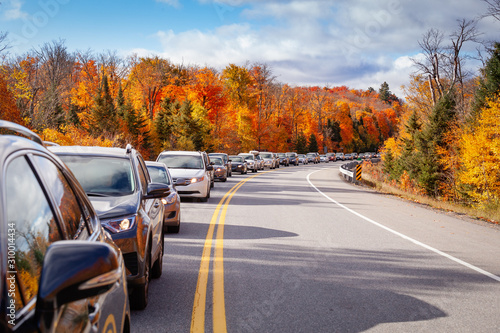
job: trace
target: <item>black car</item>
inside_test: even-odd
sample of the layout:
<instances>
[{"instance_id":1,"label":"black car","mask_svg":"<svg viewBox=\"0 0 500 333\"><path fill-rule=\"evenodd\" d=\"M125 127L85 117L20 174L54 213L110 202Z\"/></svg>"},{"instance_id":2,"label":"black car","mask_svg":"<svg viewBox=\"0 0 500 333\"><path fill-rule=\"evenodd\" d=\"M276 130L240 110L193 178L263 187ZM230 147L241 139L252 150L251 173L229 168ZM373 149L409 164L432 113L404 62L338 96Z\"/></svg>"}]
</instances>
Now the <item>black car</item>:
<instances>
[{"instance_id":1,"label":"black car","mask_svg":"<svg viewBox=\"0 0 500 333\"><path fill-rule=\"evenodd\" d=\"M228 157L231 162L232 168L232 172L238 172L241 174L247 174L248 170L248 168L247 163L243 156L232 155Z\"/></svg>"},{"instance_id":2,"label":"black car","mask_svg":"<svg viewBox=\"0 0 500 333\"><path fill-rule=\"evenodd\" d=\"M168 197L170 190L165 184L151 182L149 173L142 157L138 151L128 144L126 148L86 147L69 146L63 147L48 147L65 162L75 175L89 197L104 227L110 234L123 253L127 270L127 283L130 295L131 307L138 309L143 309L147 306L150 277L157 278L161 276L162 272L164 237L163 229L164 209L161 198Z\"/></svg>"},{"instance_id":3,"label":"black car","mask_svg":"<svg viewBox=\"0 0 500 333\"><path fill-rule=\"evenodd\" d=\"M130 332L130 314L124 261L120 250L103 228L97 215L84 191L74 176L58 157L47 150L38 136L20 125L0 120L0 203L0 279L0 332L79 332L83 331L102 332Z\"/></svg>"}]
</instances>

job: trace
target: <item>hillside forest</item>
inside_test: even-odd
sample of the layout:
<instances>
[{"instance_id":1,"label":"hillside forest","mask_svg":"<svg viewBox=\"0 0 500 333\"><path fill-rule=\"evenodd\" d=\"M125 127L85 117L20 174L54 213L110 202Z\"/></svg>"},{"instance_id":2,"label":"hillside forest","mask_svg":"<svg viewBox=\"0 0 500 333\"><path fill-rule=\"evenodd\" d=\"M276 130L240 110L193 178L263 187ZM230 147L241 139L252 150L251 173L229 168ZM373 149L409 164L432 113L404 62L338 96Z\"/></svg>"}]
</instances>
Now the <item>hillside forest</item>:
<instances>
[{"instance_id":1,"label":"hillside forest","mask_svg":"<svg viewBox=\"0 0 500 333\"><path fill-rule=\"evenodd\" d=\"M232 154L252 150L280 152L349 152L382 151L383 161L379 178L407 190L466 205L498 207L500 200L500 103L497 96L500 85L500 43L484 43L487 52L479 73L468 72L462 66L469 55L462 51L465 45L479 42L479 34L474 21L460 20L454 32L444 32L431 29L418 42L422 49L422 57L414 58L415 70L404 87L405 97L400 98L392 94L386 82L375 88L351 89L345 86L292 86L278 81L270 67L266 63L229 64L223 69L176 64L158 56L141 57L134 55L124 58L111 51L99 54L91 52L70 52L62 40L49 42L23 55L9 56L4 47L0 71L0 118L24 125L41 135L44 140L66 145L124 146L130 142L148 159L154 159L161 150L194 150L219 151Z\"/></svg>"}]
</instances>

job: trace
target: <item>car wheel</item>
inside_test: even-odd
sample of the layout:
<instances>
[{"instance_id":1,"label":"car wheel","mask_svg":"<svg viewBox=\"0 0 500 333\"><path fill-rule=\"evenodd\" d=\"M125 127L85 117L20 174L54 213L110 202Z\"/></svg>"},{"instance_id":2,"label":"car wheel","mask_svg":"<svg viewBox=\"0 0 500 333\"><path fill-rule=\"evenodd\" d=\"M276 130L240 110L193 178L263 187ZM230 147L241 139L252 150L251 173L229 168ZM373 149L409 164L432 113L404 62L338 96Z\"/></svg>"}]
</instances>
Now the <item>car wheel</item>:
<instances>
[{"instance_id":1,"label":"car wheel","mask_svg":"<svg viewBox=\"0 0 500 333\"><path fill-rule=\"evenodd\" d=\"M132 295L132 299L131 304L133 308L137 310L141 310L145 309L148 303L148 297L150 277L150 254L148 254L146 259L145 266L145 270L144 274L145 280L145 284L134 288Z\"/></svg>"},{"instance_id":2,"label":"car wheel","mask_svg":"<svg viewBox=\"0 0 500 333\"><path fill-rule=\"evenodd\" d=\"M151 277L155 279L160 278L162 274L163 259L164 247L164 235L162 231L161 235L162 239L160 243L161 249L160 249L158 257L153 266L151 270Z\"/></svg>"},{"instance_id":3,"label":"car wheel","mask_svg":"<svg viewBox=\"0 0 500 333\"><path fill-rule=\"evenodd\" d=\"M171 233L179 233L181 222L181 214L179 210L178 219L178 225L174 226L169 226L168 228L168 232Z\"/></svg>"},{"instance_id":4,"label":"car wheel","mask_svg":"<svg viewBox=\"0 0 500 333\"><path fill-rule=\"evenodd\" d=\"M227 177L224 178L220 181L225 182L227 181Z\"/></svg>"}]
</instances>

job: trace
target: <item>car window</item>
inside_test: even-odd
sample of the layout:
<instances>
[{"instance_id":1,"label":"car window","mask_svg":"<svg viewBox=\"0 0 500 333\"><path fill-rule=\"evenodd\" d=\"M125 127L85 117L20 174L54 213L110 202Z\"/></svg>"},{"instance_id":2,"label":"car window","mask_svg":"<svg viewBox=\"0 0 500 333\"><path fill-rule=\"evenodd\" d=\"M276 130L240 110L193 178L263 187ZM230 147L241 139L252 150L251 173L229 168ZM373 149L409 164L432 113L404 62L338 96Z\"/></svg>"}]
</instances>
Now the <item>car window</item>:
<instances>
[{"instance_id":1,"label":"car window","mask_svg":"<svg viewBox=\"0 0 500 333\"><path fill-rule=\"evenodd\" d=\"M168 176L167 171L165 168L156 166L152 166L148 165L147 168L153 182L156 182L164 184L171 185L170 180Z\"/></svg>"},{"instance_id":2,"label":"car window","mask_svg":"<svg viewBox=\"0 0 500 333\"><path fill-rule=\"evenodd\" d=\"M5 179L6 207L9 235L8 242L15 252L14 256L9 253L8 258L9 271L16 271L15 277L20 288L12 295L15 301L16 309L20 309L29 305L29 309L34 306L34 300L38 292L39 279L45 254L50 244L63 238L57 224L54 213L51 208L38 179L35 175L26 158L21 156L14 159L7 167Z\"/></svg>"},{"instance_id":3,"label":"car window","mask_svg":"<svg viewBox=\"0 0 500 333\"><path fill-rule=\"evenodd\" d=\"M124 158L102 157L87 155L80 155L76 156L70 155L58 155L71 170L86 192L88 196L120 196L132 194L135 190L135 183L130 160Z\"/></svg>"},{"instance_id":4,"label":"car window","mask_svg":"<svg viewBox=\"0 0 500 333\"><path fill-rule=\"evenodd\" d=\"M86 221L88 216L85 216L81 211L80 206L74 193L66 178L55 164L47 158L40 156L35 156L34 158L39 167L39 170L43 170L42 176L50 189L54 200L61 214L63 224L70 239L88 239L89 233Z\"/></svg>"},{"instance_id":5,"label":"car window","mask_svg":"<svg viewBox=\"0 0 500 333\"><path fill-rule=\"evenodd\" d=\"M192 169L203 169L203 163L202 159L200 155L160 155L157 161L163 163L169 168Z\"/></svg>"},{"instance_id":6,"label":"car window","mask_svg":"<svg viewBox=\"0 0 500 333\"><path fill-rule=\"evenodd\" d=\"M139 179L142 185L143 192L145 193L147 190L149 181L149 177L147 176L146 171L142 166L142 162L138 156L137 155L136 160L138 167L138 173Z\"/></svg>"}]
</instances>

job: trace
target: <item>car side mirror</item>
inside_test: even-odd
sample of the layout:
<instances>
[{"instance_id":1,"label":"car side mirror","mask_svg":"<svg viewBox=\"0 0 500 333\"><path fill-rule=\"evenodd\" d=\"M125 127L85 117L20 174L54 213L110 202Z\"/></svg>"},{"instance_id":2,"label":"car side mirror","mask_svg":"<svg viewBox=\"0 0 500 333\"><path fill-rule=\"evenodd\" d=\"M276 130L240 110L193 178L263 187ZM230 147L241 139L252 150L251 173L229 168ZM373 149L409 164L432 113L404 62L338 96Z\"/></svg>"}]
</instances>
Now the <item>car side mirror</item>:
<instances>
[{"instance_id":1,"label":"car side mirror","mask_svg":"<svg viewBox=\"0 0 500 333\"><path fill-rule=\"evenodd\" d=\"M148 184L147 194L143 197L146 199L159 199L165 197L167 197L170 193L170 189L167 184L166 186L165 184L152 182Z\"/></svg>"},{"instance_id":2,"label":"car side mirror","mask_svg":"<svg viewBox=\"0 0 500 333\"><path fill-rule=\"evenodd\" d=\"M208 171L212 171L213 169L213 165L211 164L212 165L208 165L207 168Z\"/></svg>"},{"instance_id":3,"label":"car side mirror","mask_svg":"<svg viewBox=\"0 0 500 333\"><path fill-rule=\"evenodd\" d=\"M57 241L50 245L45 255L40 279L40 283L37 301L37 312L43 316L54 311L56 307L75 301L100 295L111 289L123 275L121 264L120 253L110 245L105 243L85 241Z\"/></svg>"}]
</instances>

